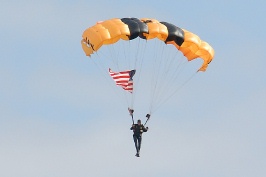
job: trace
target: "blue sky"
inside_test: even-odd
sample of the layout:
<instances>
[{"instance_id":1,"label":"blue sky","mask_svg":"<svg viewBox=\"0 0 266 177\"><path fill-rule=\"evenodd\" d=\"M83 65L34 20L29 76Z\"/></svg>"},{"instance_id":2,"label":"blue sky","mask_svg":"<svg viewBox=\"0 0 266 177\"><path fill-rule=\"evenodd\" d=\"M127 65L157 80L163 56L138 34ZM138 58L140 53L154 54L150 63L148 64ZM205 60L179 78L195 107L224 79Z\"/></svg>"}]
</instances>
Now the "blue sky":
<instances>
[{"instance_id":1,"label":"blue sky","mask_svg":"<svg viewBox=\"0 0 266 177\"><path fill-rule=\"evenodd\" d=\"M0 143L0 176L11 177L47 177L54 176L75 177L94 176L131 177L137 174L141 176L198 177L260 177L265 175L266 157L265 125L266 107L265 53L266 25L264 21L266 2L261 0L249 1L234 0L230 1L144 1L85 1L34 1L26 0L18 1L1 1L0 14L0 54ZM109 87L98 74L98 70L84 54L81 48L80 42L83 31L97 22L116 17L148 17L170 22L195 33L212 45L215 50L215 57L206 72L197 74L194 78L155 113L149 123L150 131L144 135L141 157L136 159L132 135L129 129L131 121L123 101L113 94L114 89ZM141 117L147 113L141 109L136 109L136 116Z\"/></svg>"}]
</instances>

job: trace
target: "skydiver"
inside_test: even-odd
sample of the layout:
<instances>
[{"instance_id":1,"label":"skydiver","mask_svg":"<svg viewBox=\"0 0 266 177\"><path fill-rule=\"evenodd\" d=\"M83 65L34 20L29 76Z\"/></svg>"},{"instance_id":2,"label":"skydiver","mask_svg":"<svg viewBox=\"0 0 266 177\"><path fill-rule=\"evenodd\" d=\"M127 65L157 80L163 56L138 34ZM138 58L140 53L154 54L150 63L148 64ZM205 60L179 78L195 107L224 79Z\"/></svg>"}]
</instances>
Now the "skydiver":
<instances>
[{"instance_id":1,"label":"skydiver","mask_svg":"<svg viewBox=\"0 0 266 177\"><path fill-rule=\"evenodd\" d=\"M133 139L135 144L136 152L137 152L135 156L138 157L139 157L140 149L141 148L142 134L143 132L147 132L149 128L147 126L146 129L142 123L141 125L141 120L139 120L138 119L137 124L132 124L132 128L131 126L130 130L133 130ZM146 117L149 118L150 116L148 113ZM133 112L132 113L133 115Z\"/></svg>"}]
</instances>

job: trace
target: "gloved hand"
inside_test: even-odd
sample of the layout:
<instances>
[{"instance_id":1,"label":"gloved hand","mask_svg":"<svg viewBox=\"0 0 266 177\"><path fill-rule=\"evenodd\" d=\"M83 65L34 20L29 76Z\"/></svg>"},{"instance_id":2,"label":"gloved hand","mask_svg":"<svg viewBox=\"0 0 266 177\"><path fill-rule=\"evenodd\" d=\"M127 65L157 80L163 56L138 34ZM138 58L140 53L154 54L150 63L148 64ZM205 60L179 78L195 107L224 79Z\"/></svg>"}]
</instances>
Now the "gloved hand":
<instances>
[{"instance_id":1,"label":"gloved hand","mask_svg":"<svg viewBox=\"0 0 266 177\"><path fill-rule=\"evenodd\" d=\"M128 110L131 116L133 114L134 110L129 108L128 109Z\"/></svg>"},{"instance_id":2,"label":"gloved hand","mask_svg":"<svg viewBox=\"0 0 266 177\"><path fill-rule=\"evenodd\" d=\"M148 114L145 116L149 119L150 118L150 114Z\"/></svg>"}]
</instances>

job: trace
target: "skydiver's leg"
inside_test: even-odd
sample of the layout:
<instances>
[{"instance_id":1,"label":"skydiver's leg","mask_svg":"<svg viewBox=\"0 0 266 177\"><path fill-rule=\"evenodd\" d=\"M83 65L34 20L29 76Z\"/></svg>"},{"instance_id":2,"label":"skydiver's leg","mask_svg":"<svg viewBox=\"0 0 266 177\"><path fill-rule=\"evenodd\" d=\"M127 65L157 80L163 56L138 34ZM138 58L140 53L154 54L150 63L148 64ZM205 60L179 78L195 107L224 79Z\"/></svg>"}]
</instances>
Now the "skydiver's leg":
<instances>
[{"instance_id":1,"label":"skydiver's leg","mask_svg":"<svg viewBox=\"0 0 266 177\"><path fill-rule=\"evenodd\" d=\"M138 154L138 141L137 143L138 139L136 135L135 137L133 134L133 140L134 138L135 147Z\"/></svg>"},{"instance_id":2,"label":"skydiver's leg","mask_svg":"<svg viewBox=\"0 0 266 177\"><path fill-rule=\"evenodd\" d=\"M139 153L141 148L142 136L138 136L138 153Z\"/></svg>"}]
</instances>

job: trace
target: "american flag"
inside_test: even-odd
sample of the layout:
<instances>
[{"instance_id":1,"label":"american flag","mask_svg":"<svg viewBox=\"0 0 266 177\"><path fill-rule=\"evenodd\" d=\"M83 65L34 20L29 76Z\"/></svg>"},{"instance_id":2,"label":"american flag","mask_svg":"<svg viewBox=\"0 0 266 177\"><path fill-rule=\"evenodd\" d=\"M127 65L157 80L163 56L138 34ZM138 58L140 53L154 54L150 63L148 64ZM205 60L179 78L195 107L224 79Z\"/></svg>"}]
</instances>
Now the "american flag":
<instances>
[{"instance_id":1,"label":"american flag","mask_svg":"<svg viewBox=\"0 0 266 177\"><path fill-rule=\"evenodd\" d=\"M136 71L137 70L130 70L118 72L113 72L109 67L109 73L110 75L116 83L116 85L120 86L125 90L130 92L131 94L133 91L133 77Z\"/></svg>"}]
</instances>

